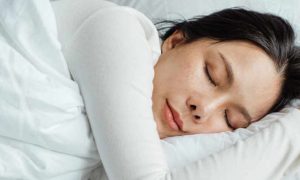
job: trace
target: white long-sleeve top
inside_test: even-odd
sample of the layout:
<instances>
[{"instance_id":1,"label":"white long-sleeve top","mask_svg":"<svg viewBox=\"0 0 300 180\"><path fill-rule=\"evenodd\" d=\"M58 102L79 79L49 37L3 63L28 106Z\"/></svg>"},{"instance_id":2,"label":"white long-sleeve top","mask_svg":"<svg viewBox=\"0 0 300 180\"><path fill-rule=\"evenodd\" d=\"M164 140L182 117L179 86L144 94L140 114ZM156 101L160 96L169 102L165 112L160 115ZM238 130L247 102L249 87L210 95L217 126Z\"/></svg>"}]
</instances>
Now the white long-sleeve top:
<instances>
[{"instance_id":1,"label":"white long-sleeve top","mask_svg":"<svg viewBox=\"0 0 300 180\"><path fill-rule=\"evenodd\" d=\"M244 141L240 141L235 145L223 151L188 165L183 168L169 169L163 153L152 112L152 103L151 99L153 86L154 68L157 58L153 58L160 50L159 38L155 27L147 17L133 9L110 4L106 5L99 5L99 0L95 6L89 4L89 8L84 8L86 3L77 3L76 7L83 9L94 9L84 15L79 23L70 23L65 20L57 20L62 26L69 23L69 29L60 36L64 39L63 50L70 70L74 79L78 82L84 101L96 144L105 170L109 179L114 180L235 180L274 180L281 179L285 172L299 162L295 160L299 157L300 147L299 119L291 118L300 112L296 109L286 115L292 117L285 121L276 121L269 127ZM69 8L71 14L79 17L77 9L73 14Z\"/></svg>"}]
</instances>

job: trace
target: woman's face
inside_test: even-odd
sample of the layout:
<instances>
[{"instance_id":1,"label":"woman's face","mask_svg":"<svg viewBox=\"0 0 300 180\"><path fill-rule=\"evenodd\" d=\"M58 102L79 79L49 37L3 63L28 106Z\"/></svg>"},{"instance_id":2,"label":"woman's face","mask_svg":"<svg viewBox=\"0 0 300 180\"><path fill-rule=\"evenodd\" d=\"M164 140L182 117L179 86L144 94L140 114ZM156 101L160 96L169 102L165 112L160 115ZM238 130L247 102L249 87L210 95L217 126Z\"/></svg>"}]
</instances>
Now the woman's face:
<instances>
[{"instance_id":1,"label":"woman's face","mask_svg":"<svg viewBox=\"0 0 300 180\"><path fill-rule=\"evenodd\" d=\"M191 43L185 44L181 32L177 31L163 43L162 52L155 67L155 76L153 82L153 93L152 97L153 103L152 107L160 138L182 135L204 133L213 133L233 130L239 128L247 127L251 122L256 121L263 117L270 109L276 101L279 94L282 80L280 74L276 71L274 63L268 55L260 48L246 41L235 41L219 42L209 39L203 39Z\"/></svg>"}]
</instances>

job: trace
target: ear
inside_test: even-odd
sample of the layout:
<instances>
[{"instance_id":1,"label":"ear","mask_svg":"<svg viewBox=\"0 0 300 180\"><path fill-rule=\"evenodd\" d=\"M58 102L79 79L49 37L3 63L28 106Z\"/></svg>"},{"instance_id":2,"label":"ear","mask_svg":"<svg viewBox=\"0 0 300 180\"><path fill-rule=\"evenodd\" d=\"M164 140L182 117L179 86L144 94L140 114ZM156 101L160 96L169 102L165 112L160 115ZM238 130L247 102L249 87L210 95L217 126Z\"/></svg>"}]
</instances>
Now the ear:
<instances>
[{"instance_id":1,"label":"ear","mask_svg":"<svg viewBox=\"0 0 300 180\"><path fill-rule=\"evenodd\" d=\"M182 32L178 30L177 30L165 40L162 45L162 53L166 52L172 49L181 44L185 41L185 39Z\"/></svg>"}]
</instances>

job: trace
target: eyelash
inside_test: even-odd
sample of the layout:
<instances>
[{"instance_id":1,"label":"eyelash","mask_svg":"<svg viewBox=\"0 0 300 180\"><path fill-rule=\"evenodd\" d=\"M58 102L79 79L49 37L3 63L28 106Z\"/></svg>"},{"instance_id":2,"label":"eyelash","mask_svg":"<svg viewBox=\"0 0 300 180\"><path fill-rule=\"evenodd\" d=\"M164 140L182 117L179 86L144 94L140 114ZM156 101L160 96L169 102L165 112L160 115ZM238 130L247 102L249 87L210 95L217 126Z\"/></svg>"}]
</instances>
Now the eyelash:
<instances>
[{"instance_id":1,"label":"eyelash","mask_svg":"<svg viewBox=\"0 0 300 180\"><path fill-rule=\"evenodd\" d=\"M207 77L210 83L214 86L216 86L216 84L212 79L208 71L207 65L206 64L204 69Z\"/></svg>"},{"instance_id":2,"label":"eyelash","mask_svg":"<svg viewBox=\"0 0 300 180\"><path fill-rule=\"evenodd\" d=\"M224 115L225 121L226 123L229 128L234 129L229 122L226 112L226 110L224 111Z\"/></svg>"},{"instance_id":3,"label":"eyelash","mask_svg":"<svg viewBox=\"0 0 300 180\"><path fill-rule=\"evenodd\" d=\"M216 86L216 84L212 79L210 75L206 64L204 69L207 77L207 78L212 85L215 86ZM229 128L234 129L229 122L226 112L226 109L224 112L224 118L226 123Z\"/></svg>"}]
</instances>

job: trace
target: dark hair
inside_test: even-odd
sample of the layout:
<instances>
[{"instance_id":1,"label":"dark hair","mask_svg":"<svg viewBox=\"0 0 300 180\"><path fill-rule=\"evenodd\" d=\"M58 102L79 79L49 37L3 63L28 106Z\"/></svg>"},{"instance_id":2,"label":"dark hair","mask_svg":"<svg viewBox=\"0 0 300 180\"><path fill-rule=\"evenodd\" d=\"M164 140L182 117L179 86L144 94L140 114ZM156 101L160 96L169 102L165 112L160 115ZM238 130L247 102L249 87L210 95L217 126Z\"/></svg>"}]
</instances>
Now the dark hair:
<instances>
[{"instance_id":1,"label":"dark hair","mask_svg":"<svg viewBox=\"0 0 300 180\"><path fill-rule=\"evenodd\" d=\"M280 94L277 100L268 113L278 111L281 109L293 99L300 97L300 52L299 47L295 45L295 35L292 27L287 21L278 16L267 13L260 13L255 11L238 8L229 8L204 16L198 16L189 20L177 21L168 21L168 20L157 23L160 36L163 41L167 39L172 34L177 30L181 31L185 39L185 43L189 43L204 38L211 38L219 41L244 40L253 43L264 50L273 60L277 70L282 76L283 80ZM172 26L166 26L166 24L170 24ZM167 32L163 30L168 29Z\"/></svg>"}]
</instances>

